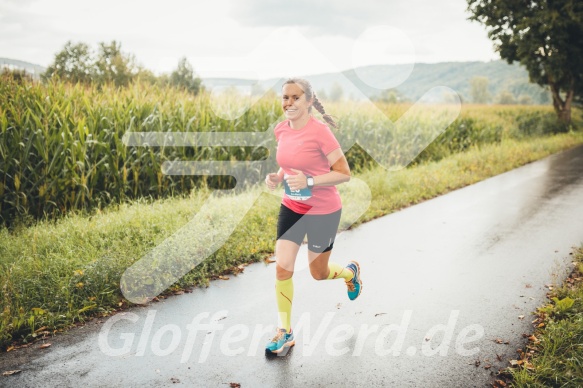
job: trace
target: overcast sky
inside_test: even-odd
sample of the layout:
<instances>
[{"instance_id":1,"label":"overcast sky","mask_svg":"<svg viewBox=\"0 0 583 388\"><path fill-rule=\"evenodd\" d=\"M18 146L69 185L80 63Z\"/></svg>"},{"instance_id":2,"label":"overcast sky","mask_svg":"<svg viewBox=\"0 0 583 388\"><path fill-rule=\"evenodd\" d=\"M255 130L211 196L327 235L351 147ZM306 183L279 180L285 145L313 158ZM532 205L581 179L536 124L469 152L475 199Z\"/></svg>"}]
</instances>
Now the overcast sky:
<instances>
[{"instance_id":1,"label":"overcast sky","mask_svg":"<svg viewBox=\"0 0 583 388\"><path fill-rule=\"evenodd\" d=\"M431 63L450 61L487 61L498 58L483 26L467 20L466 0L337 0L333 1L299 0L278 2L265 0L157 0L0 0L0 57L23 60L44 66L49 65L68 40L87 43L95 50L98 42L121 41L123 51L134 54L139 63L157 73L168 72L175 68L180 57L186 56L200 76L227 76L247 78L261 78L299 76L338 71L368 64Z\"/></svg>"}]
</instances>

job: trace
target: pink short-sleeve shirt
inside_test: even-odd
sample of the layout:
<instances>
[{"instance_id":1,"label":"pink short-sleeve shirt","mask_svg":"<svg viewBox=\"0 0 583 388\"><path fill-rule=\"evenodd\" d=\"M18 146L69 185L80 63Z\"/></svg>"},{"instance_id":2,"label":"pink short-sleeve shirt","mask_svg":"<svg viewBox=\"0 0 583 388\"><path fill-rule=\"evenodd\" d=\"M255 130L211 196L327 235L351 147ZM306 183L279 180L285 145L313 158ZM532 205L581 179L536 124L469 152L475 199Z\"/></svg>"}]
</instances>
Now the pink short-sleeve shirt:
<instances>
[{"instance_id":1,"label":"pink short-sleeve shirt","mask_svg":"<svg viewBox=\"0 0 583 388\"><path fill-rule=\"evenodd\" d=\"M307 124L299 130L292 129L289 125L289 119L279 123L274 129L275 136L278 143L276 157L278 164L283 170L285 174L292 175L296 174L291 169L299 170L309 175L314 176L325 174L331 171L331 166L325 156L341 146L330 129L327 125L311 116ZM330 214L342 208L341 200L336 186L315 186L312 190L312 197L304 201L292 200L285 195L281 203L297 213L304 214L310 210L310 214Z\"/></svg>"}]
</instances>

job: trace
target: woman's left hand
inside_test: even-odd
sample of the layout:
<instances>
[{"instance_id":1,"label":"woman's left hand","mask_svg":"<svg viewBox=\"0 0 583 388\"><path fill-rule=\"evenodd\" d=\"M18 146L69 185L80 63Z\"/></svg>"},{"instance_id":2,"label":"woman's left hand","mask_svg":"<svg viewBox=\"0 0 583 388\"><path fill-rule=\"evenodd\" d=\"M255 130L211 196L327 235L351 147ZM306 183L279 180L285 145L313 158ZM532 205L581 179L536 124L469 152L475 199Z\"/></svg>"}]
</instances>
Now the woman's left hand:
<instances>
[{"instance_id":1,"label":"woman's left hand","mask_svg":"<svg viewBox=\"0 0 583 388\"><path fill-rule=\"evenodd\" d=\"M303 172L299 170L294 169L290 169L297 174L295 175L288 175L286 181L291 190L299 190L303 189L307 187L307 179Z\"/></svg>"}]
</instances>

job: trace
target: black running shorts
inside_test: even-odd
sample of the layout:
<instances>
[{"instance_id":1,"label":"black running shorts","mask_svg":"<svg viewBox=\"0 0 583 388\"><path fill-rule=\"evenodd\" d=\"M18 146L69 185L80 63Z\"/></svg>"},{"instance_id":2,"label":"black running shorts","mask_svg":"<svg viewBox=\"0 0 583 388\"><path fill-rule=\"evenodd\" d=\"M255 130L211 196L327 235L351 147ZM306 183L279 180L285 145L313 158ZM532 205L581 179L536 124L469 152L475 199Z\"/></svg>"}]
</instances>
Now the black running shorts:
<instances>
[{"instance_id":1,"label":"black running shorts","mask_svg":"<svg viewBox=\"0 0 583 388\"><path fill-rule=\"evenodd\" d=\"M299 214L281 204L278 220L277 231L277 239L289 240L301 245L307 233L308 239L308 250L319 253L330 251L333 245L340 221L342 208L333 213L321 215Z\"/></svg>"}]
</instances>

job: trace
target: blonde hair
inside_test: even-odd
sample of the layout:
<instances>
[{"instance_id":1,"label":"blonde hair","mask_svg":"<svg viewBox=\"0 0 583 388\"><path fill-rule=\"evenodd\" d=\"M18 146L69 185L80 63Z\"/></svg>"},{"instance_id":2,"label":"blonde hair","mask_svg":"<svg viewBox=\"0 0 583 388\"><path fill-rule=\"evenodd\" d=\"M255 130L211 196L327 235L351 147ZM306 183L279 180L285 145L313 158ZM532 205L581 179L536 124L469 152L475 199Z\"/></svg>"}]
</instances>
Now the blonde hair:
<instances>
[{"instance_id":1,"label":"blonde hair","mask_svg":"<svg viewBox=\"0 0 583 388\"><path fill-rule=\"evenodd\" d=\"M332 127L337 129L338 125L332 116L326 113L324 108L322 104L317 97L309 81L305 79L299 78L289 78L283 83L282 87L287 84L298 84L305 94L308 101L313 100L312 105L322 116L325 121ZM311 105L308 111L311 113Z\"/></svg>"}]
</instances>

